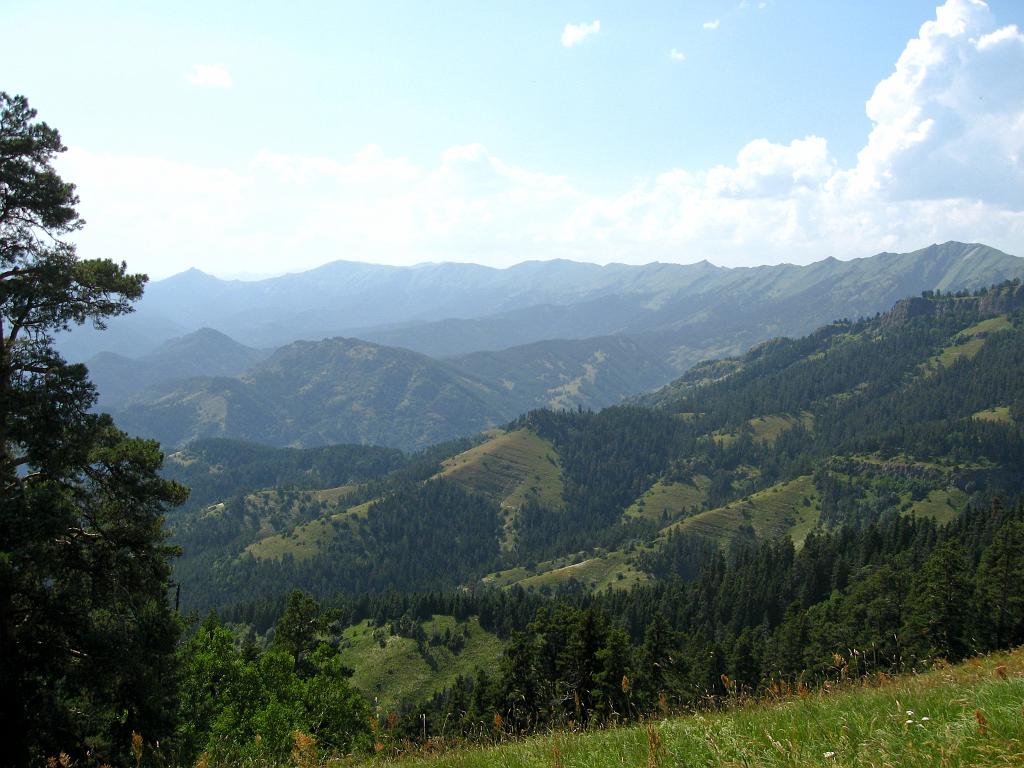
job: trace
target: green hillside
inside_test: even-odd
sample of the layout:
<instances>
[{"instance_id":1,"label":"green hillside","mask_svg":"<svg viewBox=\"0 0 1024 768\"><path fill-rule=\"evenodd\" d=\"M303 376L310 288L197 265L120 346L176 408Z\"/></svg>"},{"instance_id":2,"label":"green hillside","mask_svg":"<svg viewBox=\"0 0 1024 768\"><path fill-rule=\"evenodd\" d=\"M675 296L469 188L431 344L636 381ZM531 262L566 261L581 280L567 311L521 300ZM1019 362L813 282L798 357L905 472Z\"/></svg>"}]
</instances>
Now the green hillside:
<instances>
[{"instance_id":1,"label":"green hillside","mask_svg":"<svg viewBox=\"0 0 1024 768\"><path fill-rule=\"evenodd\" d=\"M492 430L479 445L443 460L440 469L431 477L453 482L465 490L491 499L500 505L503 517L503 546L509 548L514 544L516 512L528 499L554 508L562 503L562 485L557 453L551 444L525 428L512 431ZM335 537L359 538L359 520L365 520L371 505L380 499L371 499L347 506L337 504L338 500L351 493L351 487L319 491L316 499L328 494L336 503L321 516L283 532L273 531L246 547L245 553L262 560L281 560L285 555L301 560L317 557L327 550Z\"/></svg>"},{"instance_id":2,"label":"green hillside","mask_svg":"<svg viewBox=\"0 0 1024 768\"><path fill-rule=\"evenodd\" d=\"M118 421L134 432L156 438L168 446L179 446L200 437L228 437L279 445L315 446L336 443L358 443L415 449L491 427L510 417L497 386L461 372L450 365L406 350L383 347L354 339L337 338L314 342L296 342L281 348L237 378L202 378L167 382L121 407L116 414Z\"/></svg>"},{"instance_id":3,"label":"green hillside","mask_svg":"<svg viewBox=\"0 0 1024 768\"><path fill-rule=\"evenodd\" d=\"M418 624L420 639L393 634L388 627L376 627L367 621L348 627L341 636L340 653L342 661L355 671L351 684L373 701L379 712L395 711L401 702L424 701L436 692L453 685L458 677L476 674L478 668L494 675L505 645L497 636L481 628L477 617L460 622L450 616L437 616Z\"/></svg>"},{"instance_id":4,"label":"green hillside","mask_svg":"<svg viewBox=\"0 0 1024 768\"><path fill-rule=\"evenodd\" d=\"M568 555L528 567L521 566L485 576L482 580L485 585L504 587L520 587L524 589L551 591L574 583L590 590L603 590L609 588L624 590L648 581L650 577L636 565L632 554L620 551L607 553L597 552L582 555L578 553Z\"/></svg>"},{"instance_id":5,"label":"green hillside","mask_svg":"<svg viewBox=\"0 0 1024 768\"><path fill-rule=\"evenodd\" d=\"M673 482L660 480L652 485L647 491L624 511L625 518L642 518L657 523L663 523L696 511L703 505L710 480L705 476L699 474L692 477L689 482Z\"/></svg>"},{"instance_id":6,"label":"green hillside","mask_svg":"<svg viewBox=\"0 0 1024 768\"><path fill-rule=\"evenodd\" d=\"M835 322L804 338L767 341L736 360L708 364L637 403L596 412L537 410L480 436L473 444L452 445L371 480L319 485L275 512L272 493L234 502L193 533L236 519L247 520L245 536L187 540L203 552L180 571L211 604L272 594L282 582L322 593L373 584L381 589L407 582L421 570L437 588L470 587L478 582L537 591L624 589L686 565L674 549L662 554L671 533L728 548L786 538L799 547L812 531L868 524L888 514L931 518L942 524L994 494L1013 495L1022 489L1018 467L1024 445L1018 416L1024 403L1019 381L1024 380L1024 292L1016 282L972 296L929 296L898 302L891 312L869 320ZM983 343L973 352L942 364L942 356L975 340ZM325 500L308 492L353 485ZM219 579L207 576L215 562Z\"/></svg>"},{"instance_id":7,"label":"green hillside","mask_svg":"<svg viewBox=\"0 0 1024 768\"><path fill-rule=\"evenodd\" d=\"M805 476L774 486L718 508L697 514L673 526L669 529L697 535L723 543L744 534L744 529L748 529L752 535L763 540L787 536L799 545L808 532L818 523L820 510L820 498L810 476Z\"/></svg>"},{"instance_id":8,"label":"green hillside","mask_svg":"<svg viewBox=\"0 0 1024 768\"><path fill-rule=\"evenodd\" d=\"M553 765L610 768L624 765L657 768L684 765L730 768L737 766L841 766L845 768L906 767L991 768L1024 764L1024 650L969 660L963 664L918 675L842 684L828 690L783 695L763 700L735 700L725 710L658 718L642 725L589 732L563 731L477 748L458 748L435 754L437 743L425 754L406 755L399 763L410 768L548 768Z\"/></svg>"},{"instance_id":9,"label":"green hillside","mask_svg":"<svg viewBox=\"0 0 1024 768\"><path fill-rule=\"evenodd\" d=\"M438 476L448 479L470 490L495 499L504 511L504 547L510 547L515 540L516 511L529 500L554 510L562 505L564 489L558 455L553 445L528 429L519 429L508 432L496 432L491 438L470 450L446 460Z\"/></svg>"}]
</instances>

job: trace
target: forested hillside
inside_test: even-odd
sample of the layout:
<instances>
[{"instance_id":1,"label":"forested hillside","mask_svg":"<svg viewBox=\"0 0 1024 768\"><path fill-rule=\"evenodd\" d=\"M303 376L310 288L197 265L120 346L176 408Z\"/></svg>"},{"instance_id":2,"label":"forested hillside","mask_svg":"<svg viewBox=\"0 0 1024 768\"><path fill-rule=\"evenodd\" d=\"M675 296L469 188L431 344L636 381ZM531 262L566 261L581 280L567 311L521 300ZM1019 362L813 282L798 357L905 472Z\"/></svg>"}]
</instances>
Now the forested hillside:
<instances>
[{"instance_id":1,"label":"forested hillside","mask_svg":"<svg viewBox=\"0 0 1024 768\"><path fill-rule=\"evenodd\" d=\"M272 593L283 582L321 593L415 587L452 588L484 578L493 583L555 588L566 584L627 586L671 573L676 539L693 535L722 544L740 541L753 544L783 535L802 543L813 531L868 524L887 514L911 514L944 523L996 494L1009 499L1021 491L1023 337L1021 284L1012 281L975 295L930 295L898 303L891 312L868 320L836 322L803 339L771 341L740 358L699 366L680 380L637 403L599 411L534 411L483 438L483 444L446 462L444 448L419 461L418 475L404 471L367 484L358 482L320 507L322 514L255 530L232 548L207 547L192 538L191 555L216 560L216 583L189 568L184 587L188 604L208 606ZM205 513L230 530L234 512ZM402 553L406 542L420 553L410 561ZM224 511L238 505L225 497Z\"/></svg>"},{"instance_id":2,"label":"forested hillside","mask_svg":"<svg viewBox=\"0 0 1024 768\"><path fill-rule=\"evenodd\" d=\"M444 440L475 434L537 407L601 407L670 381L675 371L629 338L607 337L578 342L547 342L490 353L479 353L444 362L402 349L384 347L354 339L335 338L316 342L298 342L282 347L245 370L188 378L159 376L166 367L156 353L137 363L135 376L117 380L117 370L131 367L130 361L118 359L116 367L110 355L98 359L103 379L116 378L105 404L129 430L159 439L167 447L177 447L199 438L226 437L279 445L319 446L342 442L418 450Z\"/></svg>"}]
</instances>

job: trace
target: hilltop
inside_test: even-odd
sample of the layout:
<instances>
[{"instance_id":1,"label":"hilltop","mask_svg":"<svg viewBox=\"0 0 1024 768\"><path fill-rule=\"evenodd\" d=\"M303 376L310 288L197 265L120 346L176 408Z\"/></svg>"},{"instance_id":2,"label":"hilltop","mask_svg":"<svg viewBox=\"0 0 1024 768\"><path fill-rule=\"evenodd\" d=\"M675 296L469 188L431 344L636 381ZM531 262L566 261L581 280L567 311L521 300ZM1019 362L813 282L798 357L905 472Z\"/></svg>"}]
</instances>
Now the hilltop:
<instances>
[{"instance_id":1,"label":"hilltop","mask_svg":"<svg viewBox=\"0 0 1024 768\"><path fill-rule=\"evenodd\" d=\"M191 558L216 558L221 577L215 585L202 578L191 586L199 603L214 604L265 593L284 581L320 591L418 587L451 588L473 582L541 588L572 586L625 588L672 572L679 540L702 539L722 546L787 537L798 547L812 531L868 522L890 512L947 522L984 495L1019 493L1024 355L1020 284L1009 283L980 295L934 295L897 304L891 312L869 320L835 322L802 339L775 339L738 358L699 365L679 380L633 404L597 412L537 410L469 441L436 448L406 467L368 482L336 482L329 498L317 497L319 514L276 514L286 524L245 524L253 532L229 547L207 545L193 522ZM230 528L234 519L265 518L277 507L266 493L223 506L238 513L208 513Z\"/></svg>"},{"instance_id":2,"label":"hilltop","mask_svg":"<svg viewBox=\"0 0 1024 768\"><path fill-rule=\"evenodd\" d=\"M889 309L900 296L930 291L963 291L1024 273L1022 260L981 245L948 243L908 254L887 254L846 262L830 259L803 267L787 265L731 270L706 265L597 266L566 262L525 264L502 271L462 265L426 265L412 270L340 263L309 273L252 284L226 283L194 271L156 284L135 315L114 321L135 329L161 322L150 314L176 296L189 310L178 316L215 325L166 342L152 352L133 330L119 347L117 328L103 336L113 348L86 361L99 387L101 406L132 431L177 448L198 437L225 437L300 447L351 441L414 450L500 425L533 408L604 408L669 383L699 361L740 354L774 336L800 336L839 317L859 318ZM358 287L377 297L374 312L390 306L396 325L346 327L329 321L366 301ZM257 335L252 329L301 304L323 325L309 330L299 318L279 318ZM244 300L253 302L239 325L229 311ZM463 278L490 297L491 305L471 297ZM65 339L68 354L77 355L74 335ZM423 311L398 322L417 306ZM151 340L167 337L153 329Z\"/></svg>"},{"instance_id":3,"label":"hilltop","mask_svg":"<svg viewBox=\"0 0 1024 768\"><path fill-rule=\"evenodd\" d=\"M284 607L280 584L296 586L324 600L316 637L357 670L352 685L378 703L378 741L536 733L550 728L571 730L787 689L831 691L848 677L929 669L938 658L957 659L1024 640L1024 619L1017 597L1024 541L1021 464L1024 459L1024 288L1015 280L976 293L936 294L900 301L884 316L835 321L800 339L773 339L736 358L707 362L650 396L599 412L536 410L479 435L403 458L391 470L349 445L346 460L364 472L301 478L295 487L243 491L225 501L186 510L175 522L188 552L177 570L184 606L202 611L214 607L259 646L276 647ZM185 452L181 463L198 477L232 472L232 456ZM287 605L310 599L294 592Z\"/></svg>"}]
</instances>

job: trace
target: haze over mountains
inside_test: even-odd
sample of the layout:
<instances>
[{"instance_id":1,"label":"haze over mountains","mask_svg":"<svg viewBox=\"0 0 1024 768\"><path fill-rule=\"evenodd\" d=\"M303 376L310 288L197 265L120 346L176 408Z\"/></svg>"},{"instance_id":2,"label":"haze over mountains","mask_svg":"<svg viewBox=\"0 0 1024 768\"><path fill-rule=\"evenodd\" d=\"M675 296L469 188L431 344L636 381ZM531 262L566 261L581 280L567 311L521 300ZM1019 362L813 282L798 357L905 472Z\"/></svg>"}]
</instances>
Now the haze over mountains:
<instances>
[{"instance_id":1,"label":"haze over mountains","mask_svg":"<svg viewBox=\"0 0 1024 768\"><path fill-rule=\"evenodd\" d=\"M362 442L412 449L500 424L534 407L599 408L665 384L700 360L737 354L770 337L801 335L837 318L869 316L889 309L898 299L927 290L971 290L1024 275L1024 260L983 245L949 242L906 254L883 254L847 262L829 259L805 266L782 265L730 270L708 264L597 265L565 261L528 262L503 270L464 264L430 264L404 268L337 261L307 272L254 282L224 281L193 270L150 285L135 314L113 320L103 334L81 328L61 339L61 350L71 360L86 360L101 393L100 407L114 412L120 425L174 447L197 437L230 436L283 445L320 445L335 442Z\"/></svg>"},{"instance_id":2,"label":"haze over mountains","mask_svg":"<svg viewBox=\"0 0 1024 768\"><path fill-rule=\"evenodd\" d=\"M272 595L282 582L315 592L449 589L481 580L495 586L556 587L573 582L599 590L677 576L696 577L699 543L792 541L798 548L806 538L845 525L871 524L886 515L951 520L989 492L1012 498L1021 491L1021 373L1024 368L1024 287L1007 282L983 295L910 297L879 318L833 322L800 339L777 339L738 357L703 364L634 404L590 412L539 410L476 438L455 441L410 458L358 446L296 450L261 448L229 440L201 440L168 457L169 475L198 488L197 497L175 515L177 536L188 554L179 564L178 577L203 608ZM246 489L236 484L239 477L255 478ZM325 461L331 450L344 460ZM317 474L298 471L319 465Z\"/></svg>"}]
</instances>

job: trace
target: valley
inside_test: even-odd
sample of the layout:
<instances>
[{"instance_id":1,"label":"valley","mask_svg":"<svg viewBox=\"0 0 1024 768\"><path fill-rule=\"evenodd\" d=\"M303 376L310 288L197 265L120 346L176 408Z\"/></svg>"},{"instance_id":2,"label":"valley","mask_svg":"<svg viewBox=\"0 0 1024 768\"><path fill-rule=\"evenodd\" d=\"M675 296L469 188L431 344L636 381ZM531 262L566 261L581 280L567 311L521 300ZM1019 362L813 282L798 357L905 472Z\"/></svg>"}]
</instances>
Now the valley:
<instances>
[{"instance_id":1,"label":"valley","mask_svg":"<svg viewBox=\"0 0 1024 768\"><path fill-rule=\"evenodd\" d=\"M845 263L830 258L805 267L783 266L728 270L708 265L595 266L570 262L526 263L502 271L450 264L395 269L345 263L253 284L218 280L193 271L156 284L132 316L115 319L102 335L82 328L60 339L61 349L72 359L86 362L100 393L99 405L128 429L176 448L198 438L224 437L297 447L344 443L384 445L409 451L499 426L534 408L603 408L668 384L700 361L734 356L773 337L804 334L839 317L858 318L889 310L898 299L926 291L963 291L1024 275L1023 260L982 245L949 242L906 254L882 254ZM345 325L353 290L380 299L376 307L420 314L391 331ZM177 338L154 332L148 336L163 343L140 357L138 335L151 325L168 326L163 314L169 306L190 306L189 322L207 324ZM318 319L338 317L337 325L316 330L280 313L306 288L313 292L303 300ZM488 296L509 291L496 305L518 303L523 307L492 313L472 290L475 285ZM971 353L980 342L963 338L929 364ZM276 329L253 335L251 320L257 313ZM263 307L245 310L244 321L230 314L231 307ZM105 351L91 354L101 338Z\"/></svg>"},{"instance_id":2,"label":"valley","mask_svg":"<svg viewBox=\"0 0 1024 768\"><path fill-rule=\"evenodd\" d=\"M393 538L416 542L418 561L434 569L429 581L439 589L509 589L542 596L630 593L676 575L694 579L709 551L758 548L785 538L797 552L831 530L868 524L891 515L946 527L987 493L1018 494L1022 479L1006 449L970 447L985 429L1019 431L1021 343L1020 313L1024 297L1017 283L1007 283L982 296L937 296L905 303L871 320L835 322L802 339L772 341L736 358L709 362L633 404L596 412L538 410L423 457L397 458L400 465L363 478L335 475L289 490L251 490L180 516L189 543L178 570L186 605L207 607L271 598L284 582L324 595L426 581L401 575L410 565ZM355 687L390 706L406 705L455 684L455 677L502 673L495 662L509 641L463 619L436 614L415 624L425 632L465 635L465 651L432 645L407 627L402 634L365 620L338 635L343 658L356 669ZM202 476L204 464L230 475L231 459L198 453L187 464L193 476ZM237 530L213 547L203 530ZM269 467L282 449L262 449ZM219 574L216 588L205 579L211 568ZM353 458L365 448L345 447ZM971 343L971 354L953 354ZM932 437L941 428L945 443Z\"/></svg>"},{"instance_id":3,"label":"valley","mask_svg":"<svg viewBox=\"0 0 1024 768\"><path fill-rule=\"evenodd\" d=\"M1024 87L1024 7L1009 0L943 0L938 8L889 3L739 2L635 5L313 3L301 4L0 4L0 224L0 768L251 768L617 766L1024 766Z\"/></svg>"}]
</instances>

